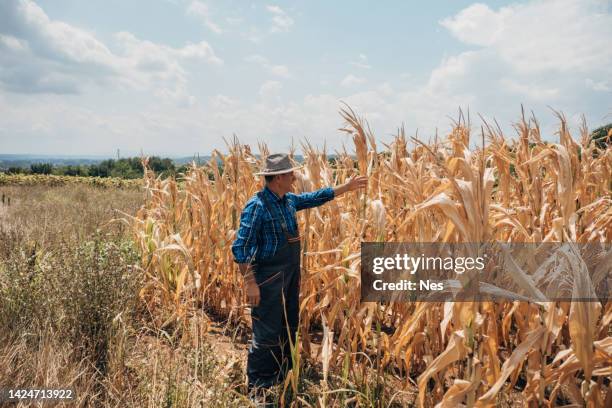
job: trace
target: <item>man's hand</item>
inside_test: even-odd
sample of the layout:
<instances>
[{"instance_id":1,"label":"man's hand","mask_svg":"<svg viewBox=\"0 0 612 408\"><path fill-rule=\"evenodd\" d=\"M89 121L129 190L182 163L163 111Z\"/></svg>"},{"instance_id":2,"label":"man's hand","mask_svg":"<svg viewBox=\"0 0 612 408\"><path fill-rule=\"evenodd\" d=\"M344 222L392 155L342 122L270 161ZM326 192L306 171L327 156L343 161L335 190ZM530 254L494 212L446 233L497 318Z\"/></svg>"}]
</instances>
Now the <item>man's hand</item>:
<instances>
[{"instance_id":1,"label":"man's hand","mask_svg":"<svg viewBox=\"0 0 612 408\"><path fill-rule=\"evenodd\" d=\"M249 279L245 281L246 289L247 300L248 304L254 307L259 305L260 299L260 291L259 287L254 279Z\"/></svg>"},{"instance_id":2,"label":"man's hand","mask_svg":"<svg viewBox=\"0 0 612 408\"><path fill-rule=\"evenodd\" d=\"M353 191L358 189L362 189L367 187L368 180L368 176L357 176L349 179L350 180L346 183L347 185L347 191Z\"/></svg>"},{"instance_id":3,"label":"man's hand","mask_svg":"<svg viewBox=\"0 0 612 408\"><path fill-rule=\"evenodd\" d=\"M336 187L334 187L334 194L336 198L346 192L364 188L367 187L368 180L368 176L356 176L350 178L346 183Z\"/></svg>"},{"instance_id":4,"label":"man's hand","mask_svg":"<svg viewBox=\"0 0 612 408\"><path fill-rule=\"evenodd\" d=\"M238 264L240 272L243 277L244 281L246 295L247 299L247 303L252 306L257 306L260 301L260 292L259 287L256 282L252 265L249 263L242 263Z\"/></svg>"}]
</instances>

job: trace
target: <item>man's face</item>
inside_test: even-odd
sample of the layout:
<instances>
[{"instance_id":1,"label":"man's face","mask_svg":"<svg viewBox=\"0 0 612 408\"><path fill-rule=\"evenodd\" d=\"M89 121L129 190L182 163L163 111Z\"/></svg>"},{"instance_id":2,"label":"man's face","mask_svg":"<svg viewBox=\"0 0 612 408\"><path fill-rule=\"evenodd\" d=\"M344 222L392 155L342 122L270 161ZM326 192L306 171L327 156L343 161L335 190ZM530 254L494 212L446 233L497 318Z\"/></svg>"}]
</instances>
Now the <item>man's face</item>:
<instances>
[{"instance_id":1,"label":"man's face","mask_svg":"<svg viewBox=\"0 0 612 408\"><path fill-rule=\"evenodd\" d=\"M277 176L278 183L279 189L280 189L286 193L289 192L293 192L293 185L296 179L296 178L293 172L289 172L289 173L282 174Z\"/></svg>"}]
</instances>

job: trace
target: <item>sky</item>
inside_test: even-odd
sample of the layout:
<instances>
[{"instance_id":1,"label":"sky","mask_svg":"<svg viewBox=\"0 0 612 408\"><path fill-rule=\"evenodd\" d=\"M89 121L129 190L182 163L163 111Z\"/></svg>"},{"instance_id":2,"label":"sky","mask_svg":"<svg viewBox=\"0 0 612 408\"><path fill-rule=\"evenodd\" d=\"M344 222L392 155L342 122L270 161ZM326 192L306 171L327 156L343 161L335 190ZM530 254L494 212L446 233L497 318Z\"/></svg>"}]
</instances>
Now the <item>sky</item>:
<instances>
[{"instance_id":1,"label":"sky","mask_svg":"<svg viewBox=\"0 0 612 408\"><path fill-rule=\"evenodd\" d=\"M115 156L118 148L122 155L153 154L176 156L208 155L214 148L226 152L226 143L234 136L257 151L258 142L266 143L272 152L282 152L305 141L332 154L345 145L350 152L353 147L350 137L337 130L344 125L338 110L346 103L367 120L378 140L385 143L404 125L407 135L426 139L447 134L460 109L469 113L474 129L479 130L483 120L496 120L509 138L516 135L512 125L520 119L521 107L534 112L547 140L557 141L558 120L552 110L563 111L575 135L583 117L591 129L612 121L612 18L609 0L553 0L472 2L460 0L367 2L362 0L273 2L241 0L0 0L0 153Z\"/></svg>"}]
</instances>

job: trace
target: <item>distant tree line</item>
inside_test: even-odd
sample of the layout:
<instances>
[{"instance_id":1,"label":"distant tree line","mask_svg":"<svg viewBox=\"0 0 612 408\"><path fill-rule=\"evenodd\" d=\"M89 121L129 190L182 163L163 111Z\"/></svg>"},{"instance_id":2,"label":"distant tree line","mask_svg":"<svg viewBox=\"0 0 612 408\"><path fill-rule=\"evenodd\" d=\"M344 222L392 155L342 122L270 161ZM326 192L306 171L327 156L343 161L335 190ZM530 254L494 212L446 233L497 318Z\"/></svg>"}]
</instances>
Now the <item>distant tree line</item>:
<instances>
[{"instance_id":1,"label":"distant tree line","mask_svg":"<svg viewBox=\"0 0 612 408\"><path fill-rule=\"evenodd\" d=\"M140 157L130 157L132 158L108 159L96 164L64 165L54 165L51 163L32 163L29 168L13 166L7 168L7 173L12 174L48 174L68 176L82 176L115 177L127 179L135 179L143 177L143 169ZM161 158L157 156L153 156L149 158L149 167L158 175L163 177L174 176L180 173L186 173L188 166L185 164L178 166L169 158ZM591 133L590 138L599 148L604 149L612 143L612 122L596 129ZM328 158L331 164L335 164L336 158L332 156ZM222 163L219 163L219 168L222 174Z\"/></svg>"},{"instance_id":2,"label":"distant tree line","mask_svg":"<svg viewBox=\"0 0 612 408\"><path fill-rule=\"evenodd\" d=\"M9 167L6 173L13 174L50 174L64 176L70 176L115 177L127 179L135 179L143 177L143 169L140 157L131 157L133 158L107 159L97 164L79 165L54 165L50 163L31 163L30 168L14 167ZM182 165L177 167L171 159L153 156L149 158L149 167L158 175L165 177L186 172L188 166Z\"/></svg>"},{"instance_id":3,"label":"distant tree line","mask_svg":"<svg viewBox=\"0 0 612 408\"><path fill-rule=\"evenodd\" d=\"M612 144L612 123L608 124L600 127L594 130L591 134L591 140L595 142L599 148L604 149L608 146Z\"/></svg>"}]
</instances>

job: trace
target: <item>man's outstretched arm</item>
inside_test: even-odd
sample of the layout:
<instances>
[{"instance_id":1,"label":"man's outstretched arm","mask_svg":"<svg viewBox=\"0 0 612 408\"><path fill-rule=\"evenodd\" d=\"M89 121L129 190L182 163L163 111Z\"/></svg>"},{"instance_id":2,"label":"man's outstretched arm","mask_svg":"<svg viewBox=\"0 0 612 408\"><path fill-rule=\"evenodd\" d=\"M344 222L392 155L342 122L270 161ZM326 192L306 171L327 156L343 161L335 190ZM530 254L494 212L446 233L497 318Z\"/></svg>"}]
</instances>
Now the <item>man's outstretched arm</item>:
<instances>
[{"instance_id":1,"label":"man's outstretched arm","mask_svg":"<svg viewBox=\"0 0 612 408\"><path fill-rule=\"evenodd\" d=\"M367 176L358 176L350 179L345 183L339 186L322 188L316 191L299 194L291 194L294 200L296 208L298 211L319 206L347 192L367 187Z\"/></svg>"},{"instance_id":2,"label":"man's outstretched arm","mask_svg":"<svg viewBox=\"0 0 612 408\"><path fill-rule=\"evenodd\" d=\"M352 191L359 189L366 188L368 180L367 176L357 176L351 178L345 183L341 185L337 186L333 188L334 196L337 197L347 192Z\"/></svg>"}]
</instances>

